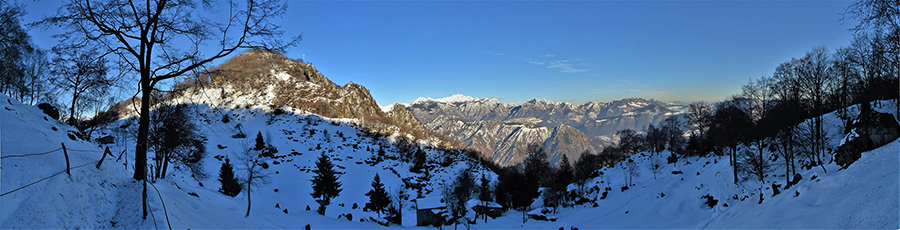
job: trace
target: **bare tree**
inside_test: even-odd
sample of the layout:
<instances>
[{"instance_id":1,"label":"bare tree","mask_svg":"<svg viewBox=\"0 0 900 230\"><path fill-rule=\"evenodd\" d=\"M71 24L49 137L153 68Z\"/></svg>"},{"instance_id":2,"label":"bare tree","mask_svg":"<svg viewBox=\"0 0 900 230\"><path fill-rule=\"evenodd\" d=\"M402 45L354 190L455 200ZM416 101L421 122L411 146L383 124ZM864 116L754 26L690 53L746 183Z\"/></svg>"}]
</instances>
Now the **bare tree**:
<instances>
[{"instance_id":1,"label":"bare tree","mask_svg":"<svg viewBox=\"0 0 900 230\"><path fill-rule=\"evenodd\" d=\"M827 50L823 45L815 48L807 53L801 60L801 67L799 73L798 78L803 94L801 94L805 100L811 102L810 112L813 116L813 126L811 144L811 151L815 156L816 160L819 165L823 164L821 155L825 153L825 148L823 116L827 109L825 107L826 101L826 97L834 83L833 73L830 68L830 56ZM827 170L822 166L822 170Z\"/></svg>"},{"instance_id":2,"label":"bare tree","mask_svg":"<svg viewBox=\"0 0 900 230\"><path fill-rule=\"evenodd\" d=\"M65 3L54 15L35 24L47 27L54 26L66 29L66 33L58 36L77 42L97 44L104 48L104 52L118 57L128 67L124 71L138 74L141 78L137 81L142 99L135 160L136 164L134 178L138 180L144 178L146 161L147 140L149 127L150 93L156 84L164 80L190 74L217 59L225 57L242 48L263 48L280 50L294 45L301 40L299 36L285 42L279 39L283 33L278 26L269 21L286 13L286 5L276 0L248 0L244 5L231 1L222 3L210 1L191 1L163 0L141 1L112 0L104 1L77 0ZM211 49L215 51L203 52Z\"/></svg>"},{"instance_id":3,"label":"bare tree","mask_svg":"<svg viewBox=\"0 0 900 230\"><path fill-rule=\"evenodd\" d=\"M22 80L16 85L18 93L15 95L20 102L31 104L33 105L36 100L42 100L39 98L50 98L46 93L52 89L48 87L49 81L49 70L50 62L46 54L43 50L34 48L29 50L22 61Z\"/></svg>"},{"instance_id":4,"label":"bare tree","mask_svg":"<svg viewBox=\"0 0 900 230\"><path fill-rule=\"evenodd\" d=\"M56 14L34 24L46 27L52 26L68 30L59 37L79 42L99 44L105 52L114 55L127 67L123 71L139 75L138 84L142 99L135 156L135 171L132 178L139 180L145 179L147 159L147 141L149 132L150 94L155 85L161 81L194 73L216 59L223 58L242 48L261 48L281 50L299 43L300 35L284 43L280 38L283 33L279 26L269 21L286 13L286 5L277 0L249 0L242 4L231 1L222 3L213 1L167 0L130 1L122 0L93 1L88 0L74 0L66 3L58 9Z\"/></svg>"},{"instance_id":5,"label":"bare tree","mask_svg":"<svg viewBox=\"0 0 900 230\"><path fill-rule=\"evenodd\" d=\"M245 185L248 204L247 210L245 217L250 216L251 200L252 191L254 187L259 187L262 185L269 183L269 175L266 173L261 165L260 155L259 151L252 150L251 144L249 142L245 142L240 153L236 153L239 166L238 169L246 172Z\"/></svg>"},{"instance_id":6,"label":"bare tree","mask_svg":"<svg viewBox=\"0 0 900 230\"><path fill-rule=\"evenodd\" d=\"M691 135L695 137L699 141L699 145L700 155L704 155L707 153L701 152L705 149L703 141L705 137L705 133L709 128L711 123L710 119L712 115L712 106L705 102L701 101L689 104L688 121L691 127Z\"/></svg>"},{"instance_id":7,"label":"bare tree","mask_svg":"<svg viewBox=\"0 0 900 230\"><path fill-rule=\"evenodd\" d=\"M83 47L76 45L62 45L53 48L54 53L52 73L58 77L51 82L61 90L71 92L71 99L68 124L77 124L75 117L81 114L78 109L85 107L90 99L96 99L107 93L108 88L115 84L115 79L108 77L108 61L95 50L90 47ZM86 95L91 95L91 97L85 98Z\"/></svg>"},{"instance_id":8,"label":"bare tree","mask_svg":"<svg viewBox=\"0 0 900 230\"><path fill-rule=\"evenodd\" d=\"M0 91L11 96L11 91L16 89L22 78L22 61L28 49L32 49L29 43L30 37L24 28L20 25L20 19L25 13L23 5L0 0Z\"/></svg>"},{"instance_id":9,"label":"bare tree","mask_svg":"<svg viewBox=\"0 0 900 230\"><path fill-rule=\"evenodd\" d=\"M895 81L892 87L881 87L885 91L880 93L883 95L897 94L897 89L900 83L897 79L900 74L900 2L896 1L880 0L859 0L847 8L845 12L845 18L849 18L854 19L859 22L853 29L858 35L863 34L874 33L876 37L875 41L886 46L882 48L885 52L880 55L879 59L887 59L885 69L887 73L888 83L891 80ZM900 105L896 109L897 114L900 114ZM900 96L895 99L900 104Z\"/></svg>"}]
</instances>

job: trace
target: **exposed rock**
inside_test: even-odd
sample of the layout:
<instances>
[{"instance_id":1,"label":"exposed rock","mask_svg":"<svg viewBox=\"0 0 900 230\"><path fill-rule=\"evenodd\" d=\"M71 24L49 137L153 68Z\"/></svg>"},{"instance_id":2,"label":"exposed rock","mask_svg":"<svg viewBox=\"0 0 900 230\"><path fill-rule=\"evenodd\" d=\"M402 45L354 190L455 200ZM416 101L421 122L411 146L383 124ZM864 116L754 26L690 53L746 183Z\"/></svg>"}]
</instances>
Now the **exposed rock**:
<instances>
[{"instance_id":1,"label":"exposed rock","mask_svg":"<svg viewBox=\"0 0 900 230\"><path fill-rule=\"evenodd\" d=\"M851 130L843 144L836 149L835 162L845 168L860 158L863 152L869 151L884 145L900 137L900 124L898 124L893 115L884 113L879 113L863 107L862 111L855 122L848 127Z\"/></svg>"},{"instance_id":2,"label":"exposed rock","mask_svg":"<svg viewBox=\"0 0 900 230\"><path fill-rule=\"evenodd\" d=\"M41 103L36 106L40 109L46 114L52 118L58 120L59 118L59 109L47 103Z\"/></svg>"},{"instance_id":3,"label":"exposed rock","mask_svg":"<svg viewBox=\"0 0 900 230\"><path fill-rule=\"evenodd\" d=\"M104 144L109 144L114 143L115 139L114 137L110 135L106 135L106 136L94 139L99 143Z\"/></svg>"}]
</instances>

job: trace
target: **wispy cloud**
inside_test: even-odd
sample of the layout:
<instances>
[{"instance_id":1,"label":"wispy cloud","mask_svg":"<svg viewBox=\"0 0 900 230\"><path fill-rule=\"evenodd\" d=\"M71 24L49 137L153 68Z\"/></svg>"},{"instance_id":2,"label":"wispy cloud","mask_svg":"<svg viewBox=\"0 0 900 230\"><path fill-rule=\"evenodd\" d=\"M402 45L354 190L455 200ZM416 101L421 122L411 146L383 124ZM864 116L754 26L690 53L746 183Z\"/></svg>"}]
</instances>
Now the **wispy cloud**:
<instances>
[{"instance_id":1,"label":"wispy cloud","mask_svg":"<svg viewBox=\"0 0 900 230\"><path fill-rule=\"evenodd\" d=\"M581 73L591 71L591 69L581 67L586 65L585 60L579 58L569 59L559 58L558 55L553 54L531 55L527 56L517 55L507 55L503 53L491 50L480 50L481 53L497 56L505 56L526 62L532 65L541 66L563 73Z\"/></svg>"},{"instance_id":2,"label":"wispy cloud","mask_svg":"<svg viewBox=\"0 0 900 230\"><path fill-rule=\"evenodd\" d=\"M489 54L496 56L505 56L505 54L503 53L492 50L482 50L481 52Z\"/></svg>"},{"instance_id":3,"label":"wispy cloud","mask_svg":"<svg viewBox=\"0 0 900 230\"><path fill-rule=\"evenodd\" d=\"M577 73L586 72L590 69L580 68L575 67L584 64L582 59L562 59L560 60L538 61L531 60L529 63L535 65L541 66L545 66L549 69L553 69L563 73Z\"/></svg>"}]
</instances>

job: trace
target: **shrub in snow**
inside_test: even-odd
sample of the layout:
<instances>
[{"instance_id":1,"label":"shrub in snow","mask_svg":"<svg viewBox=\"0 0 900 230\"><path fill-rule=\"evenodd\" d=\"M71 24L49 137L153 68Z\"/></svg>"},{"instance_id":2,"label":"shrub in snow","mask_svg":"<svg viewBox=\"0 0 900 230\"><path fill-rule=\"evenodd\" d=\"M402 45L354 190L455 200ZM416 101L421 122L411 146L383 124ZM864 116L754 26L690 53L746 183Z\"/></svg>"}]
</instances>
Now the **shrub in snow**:
<instances>
[{"instance_id":1,"label":"shrub in snow","mask_svg":"<svg viewBox=\"0 0 900 230\"><path fill-rule=\"evenodd\" d=\"M673 164L677 162L678 158L678 156L674 153L672 153L668 158L667 156L667 160L668 164Z\"/></svg>"},{"instance_id":2,"label":"shrub in snow","mask_svg":"<svg viewBox=\"0 0 900 230\"><path fill-rule=\"evenodd\" d=\"M708 194L707 195L700 197L706 199L705 204L712 208L716 206L718 202L718 200L714 199L714 197Z\"/></svg>"},{"instance_id":3,"label":"shrub in snow","mask_svg":"<svg viewBox=\"0 0 900 230\"><path fill-rule=\"evenodd\" d=\"M245 135L242 131L242 124L236 124L235 127L236 132L237 130L237 134L235 134L231 137L236 138L246 138L246 133Z\"/></svg>"},{"instance_id":4,"label":"shrub in snow","mask_svg":"<svg viewBox=\"0 0 900 230\"><path fill-rule=\"evenodd\" d=\"M779 189L779 187L782 185L773 183L772 185L773 191L773 195L772 195L773 197L781 193Z\"/></svg>"}]
</instances>

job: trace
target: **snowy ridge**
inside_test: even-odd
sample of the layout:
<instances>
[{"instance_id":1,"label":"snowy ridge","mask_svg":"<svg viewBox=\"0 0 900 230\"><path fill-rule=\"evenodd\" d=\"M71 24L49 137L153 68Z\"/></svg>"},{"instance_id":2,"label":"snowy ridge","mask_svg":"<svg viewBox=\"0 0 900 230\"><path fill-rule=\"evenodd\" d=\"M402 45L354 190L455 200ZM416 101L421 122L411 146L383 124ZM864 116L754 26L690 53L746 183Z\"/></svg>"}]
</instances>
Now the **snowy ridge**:
<instances>
[{"instance_id":1,"label":"snowy ridge","mask_svg":"<svg viewBox=\"0 0 900 230\"><path fill-rule=\"evenodd\" d=\"M485 100L488 98L475 98L473 97L460 94L454 94L454 95L447 97L436 99L435 99L428 97L420 97L412 101L412 103L432 101L438 102L449 103L456 103L474 101L481 100Z\"/></svg>"}]
</instances>

